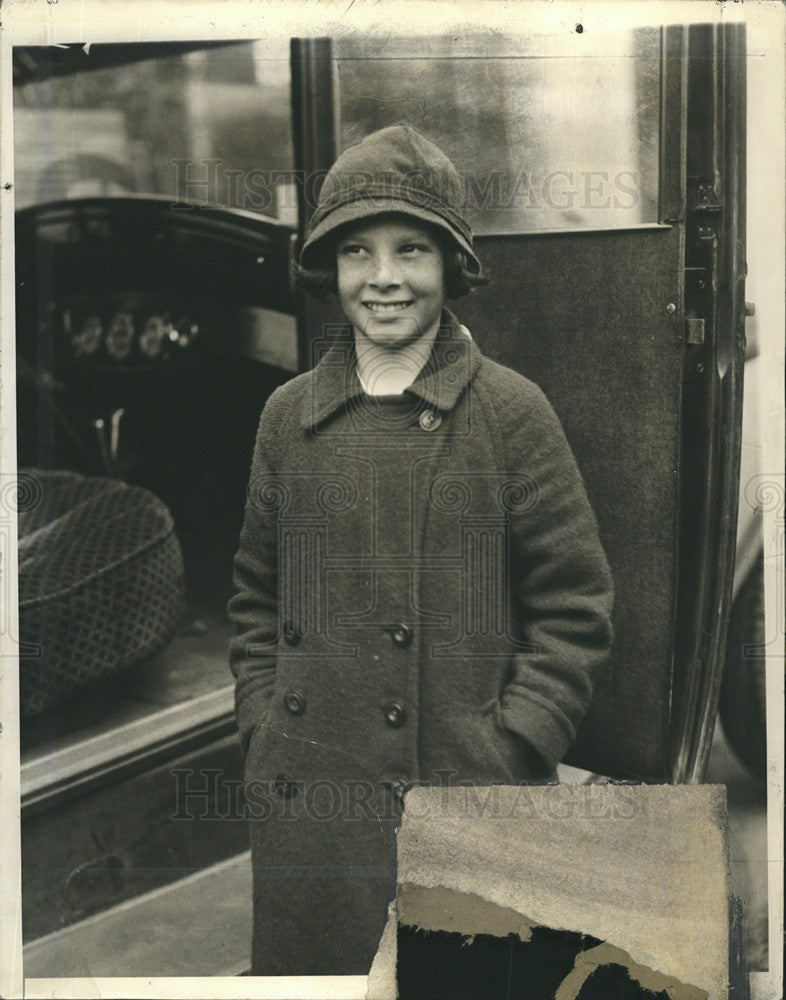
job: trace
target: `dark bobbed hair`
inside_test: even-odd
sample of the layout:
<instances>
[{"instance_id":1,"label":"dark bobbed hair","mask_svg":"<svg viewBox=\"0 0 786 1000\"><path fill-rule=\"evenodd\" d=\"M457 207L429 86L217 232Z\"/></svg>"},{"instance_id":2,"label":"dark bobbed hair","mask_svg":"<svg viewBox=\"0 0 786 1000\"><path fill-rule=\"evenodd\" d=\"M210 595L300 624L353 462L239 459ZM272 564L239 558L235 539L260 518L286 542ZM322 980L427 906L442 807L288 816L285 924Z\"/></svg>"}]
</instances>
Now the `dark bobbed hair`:
<instances>
[{"instance_id":1,"label":"dark bobbed hair","mask_svg":"<svg viewBox=\"0 0 786 1000\"><path fill-rule=\"evenodd\" d=\"M313 246L310 252L314 264L307 268L294 261L292 267L294 284L321 301L325 300L331 295L337 295L337 275L336 246L343 233L358 223L352 223L341 227ZM455 299L470 293L473 288L487 284L489 280L482 272L476 274L469 271L467 265L467 255L449 235L440 228L417 219L417 223L428 230L441 247L445 268L445 289L447 298ZM389 217L383 213L373 218ZM400 213L389 213L391 217Z\"/></svg>"}]
</instances>

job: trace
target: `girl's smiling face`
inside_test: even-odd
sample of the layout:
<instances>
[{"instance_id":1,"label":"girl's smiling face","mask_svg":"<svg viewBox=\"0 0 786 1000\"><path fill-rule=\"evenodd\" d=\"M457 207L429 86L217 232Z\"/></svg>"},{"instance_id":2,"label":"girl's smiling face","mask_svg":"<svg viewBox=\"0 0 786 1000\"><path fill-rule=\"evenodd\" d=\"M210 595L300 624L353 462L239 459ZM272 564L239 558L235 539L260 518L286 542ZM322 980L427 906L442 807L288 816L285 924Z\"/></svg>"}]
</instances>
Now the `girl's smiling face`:
<instances>
[{"instance_id":1,"label":"girl's smiling face","mask_svg":"<svg viewBox=\"0 0 786 1000\"><path fill-rule=\"evenodd\" d=\"M395 349L414 343L438 323L445 300L445 268L442 247L431 228L403 215L386 217L352 227L341 235L336 245L338 297L343 311L359 335L378 346Z\"/></svg>"}]
</instances>

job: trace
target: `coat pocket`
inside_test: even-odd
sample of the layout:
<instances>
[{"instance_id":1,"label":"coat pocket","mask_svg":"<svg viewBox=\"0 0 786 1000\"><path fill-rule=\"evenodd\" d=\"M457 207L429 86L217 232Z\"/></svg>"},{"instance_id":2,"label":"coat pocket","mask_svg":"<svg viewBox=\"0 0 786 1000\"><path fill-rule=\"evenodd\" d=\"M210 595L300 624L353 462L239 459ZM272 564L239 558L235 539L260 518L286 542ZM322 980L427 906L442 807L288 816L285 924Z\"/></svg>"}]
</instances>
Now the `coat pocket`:
<instances>
[{"instance_id":1,"label":"coat pocket","mask_svg":"<svg viewBox=\"0 0 786 1000\"><path fill-rule=\"evenodd\" d=\"M481 713L488 720L488 726L490 746L496 754L501 764L507 773L504 780L515 782L525 781L533 777L531 773L525 742L505 726L502 716L501 704L498 698L494 698L482 707Z\"/></svg>"}]
</instances>

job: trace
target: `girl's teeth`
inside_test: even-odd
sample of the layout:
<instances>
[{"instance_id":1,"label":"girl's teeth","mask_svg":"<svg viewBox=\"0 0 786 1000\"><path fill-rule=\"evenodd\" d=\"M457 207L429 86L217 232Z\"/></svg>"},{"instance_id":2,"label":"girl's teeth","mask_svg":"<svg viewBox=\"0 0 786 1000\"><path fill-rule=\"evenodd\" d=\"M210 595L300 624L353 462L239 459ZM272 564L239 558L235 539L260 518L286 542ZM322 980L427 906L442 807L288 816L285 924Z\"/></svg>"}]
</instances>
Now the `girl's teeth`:
<instances>
[{"instance_id":1,"label":"girl's teeth","mask_svg":"<svg viewBox=\"0 0 786 1000\"><path fill-rule=\"evenodd\" d=\"M403 310L407 307L408 303L393 303L389 304L373 303L368 303L368 307L373 311L382 312L394 312Z\"/></svg>"}]
</instances>

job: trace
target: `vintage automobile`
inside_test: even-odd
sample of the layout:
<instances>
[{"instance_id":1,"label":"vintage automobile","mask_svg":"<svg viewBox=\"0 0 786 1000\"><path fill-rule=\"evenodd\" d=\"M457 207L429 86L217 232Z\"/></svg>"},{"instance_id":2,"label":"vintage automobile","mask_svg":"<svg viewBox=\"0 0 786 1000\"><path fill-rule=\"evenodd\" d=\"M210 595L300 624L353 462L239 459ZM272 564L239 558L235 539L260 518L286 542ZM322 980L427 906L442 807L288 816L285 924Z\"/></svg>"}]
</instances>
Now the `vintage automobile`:
<instances>
[{"instance_id":1,"label":"vintage automobile","mask_svg":"<svg viewBox=\"0 0 786 1000\"><path fill-rule=\"evenodd\" d=\"M442 39L347 37L292 40L288 61L259 42L218 45L102 45L15 49L18 458L35 508L65 473L100 485L118 481L163 504L161 539L175 537L163 592L180 594L139 656L97 667L107 645L65 648L76 660L40 695L47 654L35 632L22 633L21 670L34 678L22 710L22 850L24 959L26 976L240 974L248 967L250 886L225 608L258 415L272 389L311 364L313 332L333 316L303 301L291 286L290 265L314 196L313 184L341 147L385 124L409 120L447 149L469 182L478 252L494 281L456 308L486 353L537 380L554 404L582 469L616 580L616 643L609 677L600 687L568 764L615 779L682 783L702 780L720 699L726 732L745 761L761 775L764 729L760 661L739 651L755 642L761 617L761 531L750 503L738 506L745 359L744 36L739 26L694 25L624 31L603 57L576 56L572 104L560 96L565 40L533 35L522 60L521 37ZM30 529L49 532L49 559L58 507ZM591 101L607 101L609 113L589 128ZM65 131L78 137L76 153L66 154ZM228 940L215 921L237 928Z\"/></svg>"}]
</instances>

